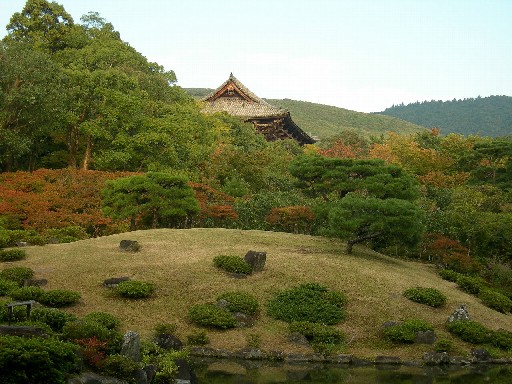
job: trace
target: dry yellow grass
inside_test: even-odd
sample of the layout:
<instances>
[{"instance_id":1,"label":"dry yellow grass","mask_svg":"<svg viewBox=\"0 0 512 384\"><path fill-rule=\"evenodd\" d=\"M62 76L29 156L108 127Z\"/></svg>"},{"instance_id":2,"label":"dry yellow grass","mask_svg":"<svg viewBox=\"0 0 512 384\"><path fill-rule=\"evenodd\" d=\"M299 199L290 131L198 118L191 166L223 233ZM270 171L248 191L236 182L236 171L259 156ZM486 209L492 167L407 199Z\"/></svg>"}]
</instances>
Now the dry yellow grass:
<instances>
[{"instance_id":1,"label":"dry yellow grass","mask_svg":"<svg viewBox=\"0 0 512 384\"><path fill-rule=\"evenodd\" d=\"M254 327L227 331L208 331L212 347L236 350L246 346L248 334L260 335L262 349L294 353L311 353L308 348L295 345L287 342L287 324L266 317L264 305L274 292L305 282L317 282L346 293L349 299L347 320L338 327L345 332L349 343L344 352L369 358L379 355L393 355L408 358L418 357L433 347L423 345L395 346L382 340L379 333L382 322L419 318L434 324L438 336L454 340L460 353L466 353L470 346L455 340L444 330L444 323L453 310L462 303L466 303L473 319L493 329L502 328L512 332L511 316L498 313L482 305L478 299L457 289L455 284L441 279L432 266L390 258L363 248L356 248L353 255L345 255L343 242L325 238L272 232L219 229L192 229L184 230L161 229L146 231L139 231L70 243L27 248L28 259L3 266L23 265L34 269L37 278L48 279L47 289L69 289L79 291L82 296L81 304L67 310L80 316L93 311L105 311L118 316L122 321L124 330L136 330L147 339L158 323L174 323L178 325L178 334L184 338L196 328L187 322L188 309L191 305L215 300L216 296L226 291L239 290L253 293L264 307ZM214 267L212 261L214 256L224 254L243 256L249 250L268 252L265 270L244 279L233 279ZM155 297L145 300L124 300L113 296L110 290L101 285L105 279L120 276L152 282L156 285ZM402 296L402 291L412 286L436 287L448 296L448 303L444 308L436 309L411 302ZM143 248L137 253L123 253L117 248L122 239L137 240Z\"/></svg>"}]
</instances>

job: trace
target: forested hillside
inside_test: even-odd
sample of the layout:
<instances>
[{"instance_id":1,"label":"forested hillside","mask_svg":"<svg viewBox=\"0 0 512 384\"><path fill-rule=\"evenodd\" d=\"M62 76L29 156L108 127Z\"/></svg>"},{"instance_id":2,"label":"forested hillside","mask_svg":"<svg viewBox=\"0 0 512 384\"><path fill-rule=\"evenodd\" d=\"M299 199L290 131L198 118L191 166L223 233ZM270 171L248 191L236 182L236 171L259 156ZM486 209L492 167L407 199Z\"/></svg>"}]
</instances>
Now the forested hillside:
<instances>
[{"instance_id":1,"label":"forested hillside","mask_svg":"<svg viewBox=\"0 0 512 384\"><path fill-rule=\"evenodd\" d=\"M466 135L475 134L483 136L498 137L512 134L512 97L506 96L491 96L483 98L470 98L462 100L442 101L428 101L412 103L407 105L395 105L379 113L394 117L431 128L435 127L440 128L442 134L453 133L458 133Z\"/></svg>"},{"instance_id":2,"label":"forested hillside","mask_svg":"<svg viewBox=\"0 0 512 384\"><path fill-rule=\"evenodd\" d=\"M298 101L287 99L266 99L269 103L286 109L290 111L293 119L301 128L322 140L338 134L347 129L355 130L360 134L366 137L379 136L388 132L393 132L403 134L411 134L419 132L426 128L418 125L392 117L358 112L332 106L325 105L302 101Z\"/></svg>"}]
</instances>

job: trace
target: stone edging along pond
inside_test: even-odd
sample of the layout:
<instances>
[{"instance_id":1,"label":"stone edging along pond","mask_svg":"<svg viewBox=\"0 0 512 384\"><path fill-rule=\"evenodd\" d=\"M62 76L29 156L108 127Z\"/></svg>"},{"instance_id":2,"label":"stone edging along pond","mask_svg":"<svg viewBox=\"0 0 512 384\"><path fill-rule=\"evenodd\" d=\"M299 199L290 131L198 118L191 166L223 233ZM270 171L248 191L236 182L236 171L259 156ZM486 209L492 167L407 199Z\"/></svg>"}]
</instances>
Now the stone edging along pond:
<instances>
[{"instance_id":1,"label":"stone edging along pond","mask_svg":"<svg viewBox=\"0 0 512 384\"><path fill-rule=\"evenodd\" d=\"M288 354L278 351L266 351L248 348L233 352L231 351L206 347L194 347L190 349L190 355L196 357L227 359L256 360L281 362L290 363L322 363L346 365L358 366L381 365L396 365L413 366L436 365L449 365L462 366L484 364L512 364L512 358L492 358L485 349L473 349L468 357L452 356L445 352L426 352L421 360L403 360L399 357L393 356L377 356L374 360L358 358L349 354L342 354L329 356L325 356L320 354Z\"/></svg>"}]
</instances>

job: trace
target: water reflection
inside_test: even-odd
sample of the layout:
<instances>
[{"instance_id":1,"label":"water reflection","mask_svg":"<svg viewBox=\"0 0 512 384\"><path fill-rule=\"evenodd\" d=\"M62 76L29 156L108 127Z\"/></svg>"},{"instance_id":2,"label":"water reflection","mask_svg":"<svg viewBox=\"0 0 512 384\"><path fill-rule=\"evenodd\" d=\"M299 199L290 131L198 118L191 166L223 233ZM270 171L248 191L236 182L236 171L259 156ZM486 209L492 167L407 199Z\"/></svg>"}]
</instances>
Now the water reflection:
<instances>
[{"instance_id":1,"label":"water reflection","mask_svg":"<svg viewBox=\"0 0 512 384\"><path fill-rule=\"evenodd\" d=\"M363 367L304 364L299 365L280 363L202 359L194 361L194 370L198 379L198 384L304 384L309 383L324 384L451 384L512 383L512 366L508 365L492 366L449 367L418 367L396 366L369 366Z\"/></svg>"}]
</instances>

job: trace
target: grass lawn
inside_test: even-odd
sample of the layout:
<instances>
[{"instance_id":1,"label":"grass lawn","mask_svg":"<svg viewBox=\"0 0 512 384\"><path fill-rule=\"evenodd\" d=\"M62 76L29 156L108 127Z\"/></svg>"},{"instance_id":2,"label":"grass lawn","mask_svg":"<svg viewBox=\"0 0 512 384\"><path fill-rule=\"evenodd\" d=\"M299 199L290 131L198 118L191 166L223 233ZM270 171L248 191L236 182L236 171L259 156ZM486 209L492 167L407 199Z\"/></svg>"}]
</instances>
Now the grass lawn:
<instances>
[{"instance_id":1,"label":"grass lawn","mask_svg":"<svg viewBox=\"0 0 512 384\"><path fill-rule=\"evenodd\" d=\"M511 315L501 314L482 305L477 298L458 290L455 284L441 279L432 265L399 260L381 255L362 247L355 247L353 255L344 254L344 242L327 238L272 232L198 228L185 230L167 229L139 231L80 241L74 243L27 247L27 260L3 264L0 268L15 266L26 266L35 270L35 278L45 278L49 282L45 289L67 289L79 291L82 296L81 303L67 310L80 316L93 311L109 312L121 319L123 330L135 330L148 339L158 323L175 323L178 327L178 335L184 340L196 327L186 320L190 305L212 301L222 292L238 290L256 295L263 309L254 327L224 331L208 331L211 347L235 350L246 347L249 335L258 335L261 340L261 349L278 350L290 353L312 353L309 347L296 345L287 341L287 324L270 318L266 315L265 303L276 291L307 282L318 282L332 289L345 292L349 299L346 321L338 326L345 332L348 343L343 352L369 358L379 355L393 355L408 359L417 358L434 347L425 345L396 346L383 340L380 333L382 323L417 318L425 320L434 325L438 338L450 338L456 346L454 353L466 355L471 346L455 339L445 331L444 324L452 311L462 303L467 303L471 318L490 328L512 331ZM237 280L215 268L212 261L215 256L223 254L244 256L248 250L268 252L265 271ZM111 290L102 286L104 279L121 276L151 282L157 286L153 298L142 300L128 300L115 297ZM412 302L402 296L402 291L413 286L433 287L442 291L449 299L443 308L433 308ZM119 242L124 239L137 240L143 248L137 253L124 253L119 250Z\"/></svg>"}]
</instances>

